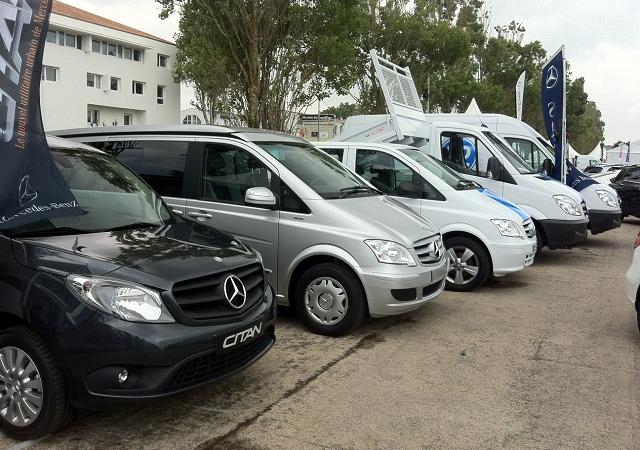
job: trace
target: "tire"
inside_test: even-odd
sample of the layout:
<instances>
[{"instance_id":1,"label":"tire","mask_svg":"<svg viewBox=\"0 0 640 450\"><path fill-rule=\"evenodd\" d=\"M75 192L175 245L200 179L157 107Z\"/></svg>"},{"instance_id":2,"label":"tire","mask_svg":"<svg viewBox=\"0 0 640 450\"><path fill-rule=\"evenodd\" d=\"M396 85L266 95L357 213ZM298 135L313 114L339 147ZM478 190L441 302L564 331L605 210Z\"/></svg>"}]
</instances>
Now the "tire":
<instances>
[{"instance_id":1,"label":"tire","mask_svg":"<svg viewBox=\"0 0 640 450\"><path fill-rule=\"evenodd\" d=\"M450 268L446 278L446 289L459 292L467 292L472 291L480 287L485 283L492 271L492 265L490 256L488 252L481 244L474 240L466 237L459 236L450 238L445 240L444 245L449 256Z\"/></svg>"},{"instance_id":2,"label":"tire","mask_svg":"<svg viewBox=\"0 0 640 450\"><path fill-rule=\"evenodd\" d=\"M363 321L367 312L366 300L363 291L359 282L353 274L343 266L335 263L321 263L306 270L298 280L295 295L296 307L306 326L315 333L334 337L346 335L358 327Z\"/></svg>"},{"instance_id":3,"label":"tire","mask_svg":"<svg viewBox=\"0 0 640 450\"><path fill-rule=\"evenodd\" d=\"M36 439L53 433L67 426L75 417L75 411L68 401L63 375L56 360L43 339L29 328L19 326L0 331L0 374L5 379L0 379L0 427L8 434L20 440ZM26 414L20 414L16 408L8 407L10 399L6 397L9 391L15 393L17 400L11 402L14 407L20 406ZM17 382L12 366L16 368L25 368ZM24 355L30 359L30 363L22 357L21 363L17 360ZM25 379L29 379L29 385L23 384ZM10 421L11 416L16 420ZM39 411L37 406L40 402ZM11 358L14 362L10 363Z\"/></svg>"}]
</instances>

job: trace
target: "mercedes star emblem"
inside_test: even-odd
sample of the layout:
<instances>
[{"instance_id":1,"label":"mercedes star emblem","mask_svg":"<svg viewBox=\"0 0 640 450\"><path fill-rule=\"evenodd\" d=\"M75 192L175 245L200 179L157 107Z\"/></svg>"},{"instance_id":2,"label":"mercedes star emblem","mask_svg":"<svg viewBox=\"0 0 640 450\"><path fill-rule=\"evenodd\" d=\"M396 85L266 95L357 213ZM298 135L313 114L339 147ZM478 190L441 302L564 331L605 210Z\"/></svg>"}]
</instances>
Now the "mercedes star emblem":
<instances>
[{"instance_id":1,"label":"mercedes star emblem","mask_svg":"<svg viewBox=\"0 0 640 450\"><path fill-rule=\"evenodd\" d=\"M234 275L229 275L224 282L224 293L225 297L231 306L235 309L241 309L245 305L247 296L246 289L241 279Z\"/></svg>"},{"instance_id":2,"label":"mercedes star emblem","mask_svg":"<svg viewBox=\"0 0 640 450\"><path fill-rule=\"evenodd\" d=\"M546 84L547 89L549 89L554 88L558 81L558 76L559 76L557 68L555 66L551 66L548 71L547 73Z\"/></svg>"}]
</instances>

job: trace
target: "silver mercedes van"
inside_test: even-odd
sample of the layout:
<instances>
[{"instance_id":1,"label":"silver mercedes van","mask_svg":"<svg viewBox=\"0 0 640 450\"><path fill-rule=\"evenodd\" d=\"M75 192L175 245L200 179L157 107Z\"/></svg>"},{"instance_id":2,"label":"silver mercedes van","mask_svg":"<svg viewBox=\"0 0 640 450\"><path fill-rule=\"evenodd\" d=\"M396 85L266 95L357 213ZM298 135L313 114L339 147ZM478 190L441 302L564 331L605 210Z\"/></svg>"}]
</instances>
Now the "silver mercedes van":
<instances>
[{"instance_id":1,"label":"silver mercedes van","mask_svg":"<svg viewBox=\"0 0 640 450\"><path fill-rule=\"evenodd\" d=\"M333 158L305 141L285 134L252 129L201 126L184 126L104 127L59 131L54 134L91 145L113 155L140 175L164 197L175 213L234 235L261 253L279 303L294 307L311 330L317 333L336 336L345 334L356 328L367 315L374 317L398 314L414 310L439 295L444 287L448 266L441 236L431 223L400 203L376 190Z\"/></svg>"}]
</instances>

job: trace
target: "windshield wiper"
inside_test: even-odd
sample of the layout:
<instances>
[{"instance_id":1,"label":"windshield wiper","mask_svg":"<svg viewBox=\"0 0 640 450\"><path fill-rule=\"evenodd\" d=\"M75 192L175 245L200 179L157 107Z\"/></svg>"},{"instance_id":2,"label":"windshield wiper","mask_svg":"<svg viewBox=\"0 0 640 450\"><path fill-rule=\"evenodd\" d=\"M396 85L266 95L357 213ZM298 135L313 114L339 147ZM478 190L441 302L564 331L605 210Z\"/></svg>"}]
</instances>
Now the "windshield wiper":
<instances>
[{"instance_id":1,"label":"windshield wiper","mask_svg":"<svg viewBox=\"0 0 640 450\"><path fill-rule=\"evenodd\" d=\"M349 195L366 192L373 192L378 194L382 194L379 190L366 186L361 185L352 186L340 189L340 194L339 198L343 198Z\"/></svg>"},{"instance_id":2,"label":"windshield wiper","mask_svg":"<svg viewBox=\"0 0 640 450\"><path fill-rule=\"evenodd\" d=\"M153 228L162 226L162 224L157 224L145 222L136 222L124 225L116 227L100 230L104 232L116 231L127 230L147 228Z\"/></svg>"}]
</instances>

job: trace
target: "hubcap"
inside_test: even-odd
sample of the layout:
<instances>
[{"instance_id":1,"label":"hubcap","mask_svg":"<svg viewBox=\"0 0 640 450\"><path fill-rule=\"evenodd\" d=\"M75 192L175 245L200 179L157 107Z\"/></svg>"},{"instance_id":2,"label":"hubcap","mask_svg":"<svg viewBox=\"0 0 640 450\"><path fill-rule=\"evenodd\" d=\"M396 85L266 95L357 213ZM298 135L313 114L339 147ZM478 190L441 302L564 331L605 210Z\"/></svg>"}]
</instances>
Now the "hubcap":
<instances>
[{"instance_id":1,"label":"hubcap","mask_svg":"<svg viewBox=\"0 0 640 450\"><path fill-rule=\"evenodd\" d=\"M38 369L32 359L23 350L10 346L0 348L0 415L10 424L19 427L28 426L36 420L40 413L43 401L43 390L42 381Z\"/></svg>"},{"instance_id":2,"label":"hubcap","mask_svg":"<svg viewBox=\"0 0 640 450\"><path fill-rule=\"evenodd\" d=\"M337 280L327 277L314 279L308 286L305 292L305 306L308 313L313 320L318 323L324 325L334 325L342 321L346 314L348 307L348 300L346 292L344 288Z\"/></svg>"},{"instance_id":3,"label":"hubcap","mask_svg":"<svg viewBox=\"0 0 640 450\"><path fill-rule=\"evenodd\" d=\"M480 264L477 256L471 249L462 246L458 246L447 249L450 265L447 277L448 282L458 285L464 285L473 281L478 276Z\"/></svg>"}]
</instances>

